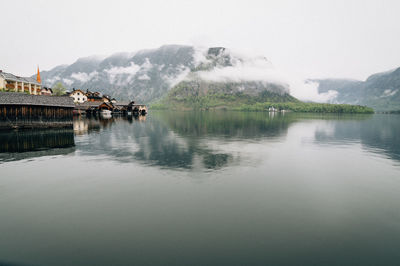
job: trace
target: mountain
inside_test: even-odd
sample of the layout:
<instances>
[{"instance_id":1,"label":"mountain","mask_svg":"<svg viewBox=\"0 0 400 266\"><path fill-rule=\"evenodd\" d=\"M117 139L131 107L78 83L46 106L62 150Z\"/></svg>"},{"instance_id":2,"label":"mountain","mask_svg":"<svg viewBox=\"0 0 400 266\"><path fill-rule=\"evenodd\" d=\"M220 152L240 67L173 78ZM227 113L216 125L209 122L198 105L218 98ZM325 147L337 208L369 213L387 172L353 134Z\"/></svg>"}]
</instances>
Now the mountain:
<instances>
[{"instance_id":1,"label":"mountain","mask_svg":"<svg viewBox=\"0 0 400 266\"><path fill-rule=\"evenodd\" d=\"M47 86L53 86L56 82L61 82L69 89L75 88L97 90L120 99L132 98L145 103L163 96L175 83L175 79L179 79L181 75L188 72L194 65L196 52L194 48L189 46L168 45L152 50L142 50L135 53L117 53L105 58L92 56L78 59L74 64L58 66L48 71L43 71L41 75L43 83Z\"/></svg>"},{"instance_id":2,"label":"mountain","mask_svg":"<svg viewBox=\"0 0 400 266\"><path fill-rule=\"evenodd\" d=\"M117 53L105 58L96 56L81 58L71 65L62 65L41 73L42 80L45 86L51 86L60 81L69 89L75 88L97 90L110 95L119 99L134 99L139 102L150 103L165 97L171 89L181 88L183 84L196 84L203 94L210 89L215 93L224 93L233 94L239 92L253 96L264 91L274 94L277 99L281 95L289 96L288 86L276 81L265 81L265 73L271 68L271 64L265 57L249 57L237 54L223 47L201 48L179 45L165 45L157 49L143 50L133 53Z\"/></svg>"},{"instance_id":3,"label":"mountain","mask_svg":"<svg viewBox=\"0 0 400 266\"><path fill-rule=\"evenodd\" d=\"M378 111L383 111L400 110L400 68L372 75L364 81L337 79L330 79L310 80L319 84L318 92L323 93L330 91L337 91L336 96L329 101L332 103L340 103L353 104L366 105L371 107Z\"/></svg>"},{"instance_id":4,"label":"mountain","mask_svg":"<svg viewBox=\"0 0 400 266\"><path fill-rule=\"evenodd\" d=\"M198 108L202 109L213 108L229 107L245 104L253 104L259 102L297 102L299 101L290 95L288 85L277 81L266 81L266 76L271 65L269 61L263 57L244 58L236 56L223 47L209 48L202 61L194 68L190 72L183 80L173 87L167 95L158 103L163 106L183 108ZM257 76L257 72L261 69L262 73Z\"/></svg>"}]
</instances>

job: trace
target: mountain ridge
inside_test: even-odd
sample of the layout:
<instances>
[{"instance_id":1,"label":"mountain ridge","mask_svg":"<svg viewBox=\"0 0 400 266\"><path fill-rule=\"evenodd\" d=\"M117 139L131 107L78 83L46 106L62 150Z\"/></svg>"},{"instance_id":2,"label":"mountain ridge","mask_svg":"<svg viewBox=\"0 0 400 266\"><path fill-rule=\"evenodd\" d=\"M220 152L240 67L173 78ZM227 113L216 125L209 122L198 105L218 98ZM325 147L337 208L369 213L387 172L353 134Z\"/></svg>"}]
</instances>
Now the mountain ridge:
<instances>
[{"instance_id":1,"label":"mountain ridge","mask_svg":"<svg viewBox=\"0 0 400 266\"><path fill-rule=\"evenodd\" d=\"M322 93L330 91L337 91L336 97L330 99L329 103L357 104L371 106L378 111L387 111L400 110L400 67L391 70L370 75L365 81L356 80L334 79L319 79L309 80L318 83L318 89L319 93Z\"/></svg>"},{"instance_id":2,"label":"mountain ridge","mask_svg":"<svg viewBox=\"0 0 400 266\"><path fill-rule=\"evenodd\" d=\"M42 80L45 86L52 86L58 82L62 82L68 89L77 88L95 90L99 90L114 97L122 99L128 98L147 103L157 101L166 95L176 85L184 80L199 79L214 81L221 78L218 82L229 82L233 79L237 79L237 73L232 72L239 68L239 71L251 69L254 63L260 65L267 71L271 64L265 57L244 58L223 47L207 47L200 48L187 45L164 45L158 48L141 50L134 52L119 52L103 58L96 56L91 56L80 58L70 65L60 65L48 71L41 71ZM262 81L263 75L249 78L244 76L234 82L241 85L244 90L251 90L254 86L247 87L248 81ZM288 88L281 86L280 88L288 92ZM266 86L262 89L268 90L271 86ZM269 84L278 83L270 80Z\"/></svg>"}]
</instances>

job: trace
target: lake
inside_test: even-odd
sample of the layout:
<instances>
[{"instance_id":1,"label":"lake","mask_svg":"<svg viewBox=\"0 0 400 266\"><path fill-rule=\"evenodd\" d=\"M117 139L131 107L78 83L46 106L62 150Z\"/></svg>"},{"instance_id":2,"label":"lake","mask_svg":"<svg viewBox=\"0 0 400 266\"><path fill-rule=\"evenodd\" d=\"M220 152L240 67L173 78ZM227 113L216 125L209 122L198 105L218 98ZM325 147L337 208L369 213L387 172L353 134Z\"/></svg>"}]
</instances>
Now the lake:
<instances>
[{"instance_id":1,"label":"lake","mask_svg":"<svg viewBox=\"0 0 400 266\"><path fill-rule=\"evenodd\" d=\"M118 118L106 120L96 119L75 119L74 130L60 130L0 132L0 264L11 265L400 265L400 125L400 115L343 115L218 112L182 112L150 111L148 116L136 119Z\"/></svg>"}]
</instances>

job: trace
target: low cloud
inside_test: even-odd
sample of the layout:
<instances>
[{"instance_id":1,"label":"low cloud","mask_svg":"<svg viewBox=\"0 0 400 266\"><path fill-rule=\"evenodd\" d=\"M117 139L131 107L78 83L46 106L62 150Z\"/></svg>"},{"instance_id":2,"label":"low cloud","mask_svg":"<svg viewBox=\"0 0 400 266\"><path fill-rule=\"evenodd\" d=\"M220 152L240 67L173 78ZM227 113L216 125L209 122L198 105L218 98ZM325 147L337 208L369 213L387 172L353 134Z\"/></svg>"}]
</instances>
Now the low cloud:
<instances>
[{"instance_id":1,"label":"low cloud","mask_svg":"<svg viewBox=\"0 0 400 266\"><path fill-rule=\"evenodd\" d=\"M331 102L337 97L338 93L337 91L333 90L329 90L328 92L324 93L319 93L318 89L319 85L317 82L304 81L299 79L300 80L294 81L296 80L292 80L290 86L290 94L300 100L305 101L317 102L324 103Z\"/></svg>"},{"instance_id":2,"label":"low cloud","mask_svg":"<svg viewBox=\"0 0 400 266\"><path fill-rule=\"evenodd\" d=\"M61 80L63 81L62 82L68 86L71 86L74 82L74 81L70 79L65 78Z\"/></svg>"},{"instance_id":3,"label":"low cloud","mask_svg":"<svg viewBox=\"0 0 400 266\"><path fill-rule=\"evenodd\" d=\"M286 88L288 93L302 101L323 102L330 102L337 96L338 92L336 91L330 91L326 93L318 93L318 83L309 82L305 79L292 74L281 71L277 69L263 56L249 55L245 53L233 52L229 50L225 50L224 54L230 54L232 66L222 67L224 66L216 67L210 71L200 71L195 74L202 79L214 82L237 82L256 81L270 83L274 83L282 85ZM197 60L203 58L197 54L196 56Z\"/></svg>"},{"instance_id":4,"label":"low cloud","mask_svg":"<svg viewBox=\"0 0 400 266\"><path fill-rule=\"evenodd\" d=\"M140 76L136 79L141 80L150 80L150 77L146 74L144 74Z\"/></svg>"},{"instance_id":5,"label":"low cloud","mask_svg":"<svg viewBox=\"0 0 400 266\"><path fill-rule=\"evenodd\" d=\"M62 79L58 76L55 76L55 77L48 79L46 79L46 83L50 85L52 85L56 83L56 82L61 80Z\"/></svg>"},{"instance_id":6,"label":"low cloud","mask_svg":"<svg viewBox=\"0 0 400 266\"><path fill-rule=\"evenodd\" d=\"M148 58L145 58L145 62L140 66L141 68L141 70L146 71L152 68L153 66Z\"/></svg>"},{"instance_id":7,"label":"low cloud","mask_svg":"<svg viewBox=\"0 0 400 266\"><path fill-rule=\"evenodd\" d=\"M83 72L73 73L71 74L71 78L72 78L84 83L92 79L98 75L98 72L96 71L94 71L88 74Z\"/></svg>"},{"instance_id":8,"label":"low cloud","mask_svg":"<svg viewBox=\"0 0 400 266\"><path fill-rule=\"evenodd\" d=\"M394 96L398 91L399 90L393 90L393 91L389 89L388 89L386 90L385 90L383 94L380 96L381 98Z\"/></svg>"},{"instance_id":9,"label":"low cloud","mask_svg":"<svg viewBox=\"0 0 400 266\"><path fill-rule=\"evenodd\" d=\"M231 81L235 82L250 81L259 81L280 82L281 80L277 72L273 69L268 61L263 58L256 58L249 61L238 61L232 66L221 67L217 67L211 71L201 71L197 73L202 79L218 82L222 82Z\"/></svg>"},{"instance_id":10,"label":"low cloud","mask_svg":"<svg viewBox=\"0 0 400 266\"><path fill-rule=\"evenodd\" d=\"M109 76L110 83L115 83L116 81L120 81L117 83L121 83L122 82L121 78L123 78L120 76L125 76L125 79L129 82L132 78L140 69L141 67L132 62L131 62L130 66L124 67L113 67L109 69L106 69L105 72L107 72Z\"/></svg>"},{"instance_id":11,"label":"low cloud","mask_svg":"<svg viewBox=\"0 0 400 266\"><path fill-rule=\"evenodd\" d=\"M174 75L167 75L163 76L163 79L168 83L170 88L174 87L176 85L180 82L188 78L188 76L190 72L190 68L181 67L178 73Z\"/></svg>"}]
</instances>

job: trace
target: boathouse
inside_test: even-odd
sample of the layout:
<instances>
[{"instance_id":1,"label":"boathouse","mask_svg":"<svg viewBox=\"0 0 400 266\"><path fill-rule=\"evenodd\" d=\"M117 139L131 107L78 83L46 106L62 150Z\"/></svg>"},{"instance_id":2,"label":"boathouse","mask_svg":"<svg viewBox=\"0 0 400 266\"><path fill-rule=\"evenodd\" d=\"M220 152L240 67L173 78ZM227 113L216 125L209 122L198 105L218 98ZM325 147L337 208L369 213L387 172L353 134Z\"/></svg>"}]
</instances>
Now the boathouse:
<instances>
[{"instance_id":1,"label":"boathouse","mask_svg":"<svg viewBox=\"0 0 400 266\"><path fill-rule=\"evenodd\" d=\"M86 101L88 102L80 103L75 103L74 114L80 115L85 114L96 114L99 110L100 105L104 104L102 103L104 102L96 101Z\"/></svg>"},{"instance_id":2,"label":"boathouse","mask_svg":"<svg viewBox=\"0 0 400 266\"><path fill-rule=\"evenodd\" d=\"M40 128L63 127L72 127L74 103L72 97L62 96L30 95L29 94L9 92L0 92L0 129L21 128Z\"/></svg>"},{"instance_id":3,"label":"boathouse","mask_svg":"<svg viewBox=\"0 0 400 266\"><path fill-rule=\"evenodd\" d=\"M135 114L146 115L148 111L147 108L147 106L142 104L136 104L133 102L131 102L128 106L128 112L132 111L134 115Z\"/></svg>"}]
</instances>

